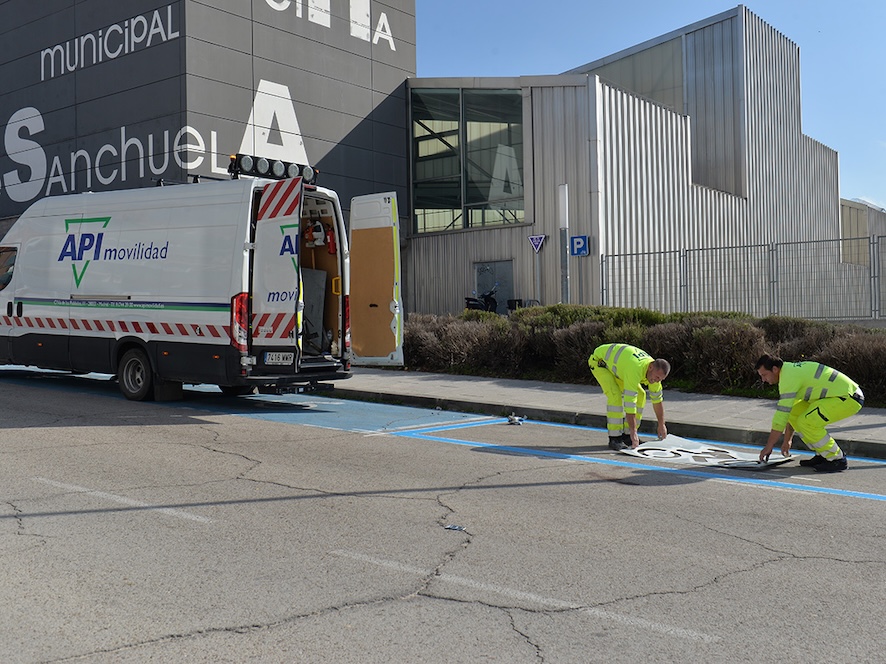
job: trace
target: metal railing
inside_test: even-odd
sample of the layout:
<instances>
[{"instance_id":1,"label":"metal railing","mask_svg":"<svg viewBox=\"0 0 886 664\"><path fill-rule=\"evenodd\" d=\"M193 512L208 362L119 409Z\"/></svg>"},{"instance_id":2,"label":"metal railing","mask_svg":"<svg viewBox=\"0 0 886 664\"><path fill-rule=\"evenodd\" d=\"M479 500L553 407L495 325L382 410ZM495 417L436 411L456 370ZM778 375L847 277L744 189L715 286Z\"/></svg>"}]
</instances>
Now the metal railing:
<instances>
[{"instance_id":1,"label":"metal railing","mask_svg":"<svg viewBox=\"0 0 886 664\"><path fill-rule=\"evenodd\" d=\"M609 306L650 308L665 313L699 311L737 311L760 317L775 315L830 320L878 319L886 314L886 249L886 235L856 238L763 244L601 256L602 303Z\"/></svg>"}]
</instances>

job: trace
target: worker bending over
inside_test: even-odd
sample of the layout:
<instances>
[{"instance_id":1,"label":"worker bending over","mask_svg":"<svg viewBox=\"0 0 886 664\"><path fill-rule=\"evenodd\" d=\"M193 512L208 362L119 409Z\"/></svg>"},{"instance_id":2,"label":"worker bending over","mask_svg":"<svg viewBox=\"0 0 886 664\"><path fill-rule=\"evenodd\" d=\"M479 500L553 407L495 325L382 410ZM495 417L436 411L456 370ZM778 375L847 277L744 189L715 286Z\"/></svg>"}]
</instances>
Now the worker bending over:
<instances>
[{"instance_id":1,"label":"worker bending over","mask_svg":"<svg viewBox=\"0 0 886 664\"><path fill-rule=\"evenodd\" d=\"M864 396L858 384L841 372L818 362L785 362L779 358L767 354L760 357L755 366L758 374L765 383L779 386L779 399L768 439L759 456L761 462L767 460L780 438L784 435L781 450L783 456L789 456L794 432L798 433L808 448L815 452L815 456L800 461L800 465L809 466L819 472L839 472L849 467L844 453L827 431L826 426L856 414L864 404Z\"/></svg>"},{"instance_id":2,"label":"worker bending over","mask_svg":"<svg viewBox=\"0 0 886 664\"><path fill-rule=\"evenodd\" d=\"M670 372L670 363L663 359L654 359L644 351L636 347L620 343L599 345L589 359L589 367L607 398L607 426L610 448L617 451L629 447L635 448L639 446L638 430L646 400L646 392L642 385L648 386L650 399L658 421L658 438L663 440L667 435L664 412L662 382Z\"/></svg>"}]
</instances>

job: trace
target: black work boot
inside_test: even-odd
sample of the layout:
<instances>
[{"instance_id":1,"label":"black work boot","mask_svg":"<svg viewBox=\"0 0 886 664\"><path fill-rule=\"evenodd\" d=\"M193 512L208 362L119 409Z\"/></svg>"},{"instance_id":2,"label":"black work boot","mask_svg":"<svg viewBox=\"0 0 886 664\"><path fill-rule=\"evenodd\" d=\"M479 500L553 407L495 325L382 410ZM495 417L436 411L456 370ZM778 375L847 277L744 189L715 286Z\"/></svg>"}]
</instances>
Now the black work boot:
<instances>
[{"instance_id":1,"label":"black work boot","mask_svg":"<svg viewBox=\"0 0 886 664\"><path fill-rule=\"evenodd\" d=\"M849 465L845 456L844 456L837 459L829 460L824 460L819 464L813 467L813 470L817 472L839 472L847 469Z\"/></svg>"},{"instance_id":2,"label":"black work boot","mask_svg":"<svg viewBox=\"0 0 886 664\"><path fill-rule=\"evenodd\" d=\"M813 457L800 460L799 463L800 466L810 467L814 467L819 465L825 461L824 457L816 453Z\"/></svg>"},{"instance_id":3,"label":"black work boot","mask_svg":"<svg viewBox=\"0 0 886 664\"><path fill-rule=\"evenodd\" d=\"M609 448L615 451L619 451L626 448L631 446L626 444L625 446L622 435L617 437L609 437Z\"/></svg>"}]
</instances>

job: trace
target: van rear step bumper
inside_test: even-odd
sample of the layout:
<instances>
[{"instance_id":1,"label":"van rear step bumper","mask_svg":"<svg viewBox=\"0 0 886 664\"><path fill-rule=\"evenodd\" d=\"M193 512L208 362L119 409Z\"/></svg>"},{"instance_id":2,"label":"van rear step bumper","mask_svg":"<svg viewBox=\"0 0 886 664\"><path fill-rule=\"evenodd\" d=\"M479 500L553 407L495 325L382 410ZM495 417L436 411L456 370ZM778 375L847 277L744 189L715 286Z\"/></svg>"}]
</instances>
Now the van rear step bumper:
<instances>
[{"instance_id":1,"label":"van rear step bumper","mask_svg":"<svg viewBox=\"0 0 886 664\"><path fill-rule=\"evenodd\" d=\"M341 381L351 377L351 373L342 371L313 372L301 373L289 376L254 376L246 379L246 385L253 384L260 394L274 394L278 395L308 393L320 390L333 390L332 383Z\"/></svg>"},{"instance_id":2,"label":"van rear step bumper","mask_svg":"<svg viewBox=\"0 0 886 664\"><path fill-rule=\"evenodd\" d=\"M271 385L259 386L257 389L258 393L263 394L279 395L288 394L297 394L310 393L320 391L332 391L334 387L331 383L308 383L310 384L290 385Z\"/></svg>"}]
</instances>

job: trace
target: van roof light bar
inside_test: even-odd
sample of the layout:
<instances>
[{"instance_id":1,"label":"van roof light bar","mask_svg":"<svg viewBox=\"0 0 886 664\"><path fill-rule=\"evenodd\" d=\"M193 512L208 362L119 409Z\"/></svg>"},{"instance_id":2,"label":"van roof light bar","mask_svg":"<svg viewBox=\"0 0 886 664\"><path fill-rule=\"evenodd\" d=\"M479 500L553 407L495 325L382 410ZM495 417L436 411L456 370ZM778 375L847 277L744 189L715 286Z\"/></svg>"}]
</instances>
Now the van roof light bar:
<instances>
[{"instance_id":1,"label":"van roof light bar","mask_svg":"<svg viewBox=\"0 0 886 664\"><path fill-rule=\"evenodd\" d=\"M238 153L230 155L230 163L228 169L232 179L238 179L241 175L246 176L274 179L284 179L302 176L306 184L315 185L319 173L316 169L310 166L252 155Z\"/></svg>"}]
</instances>

